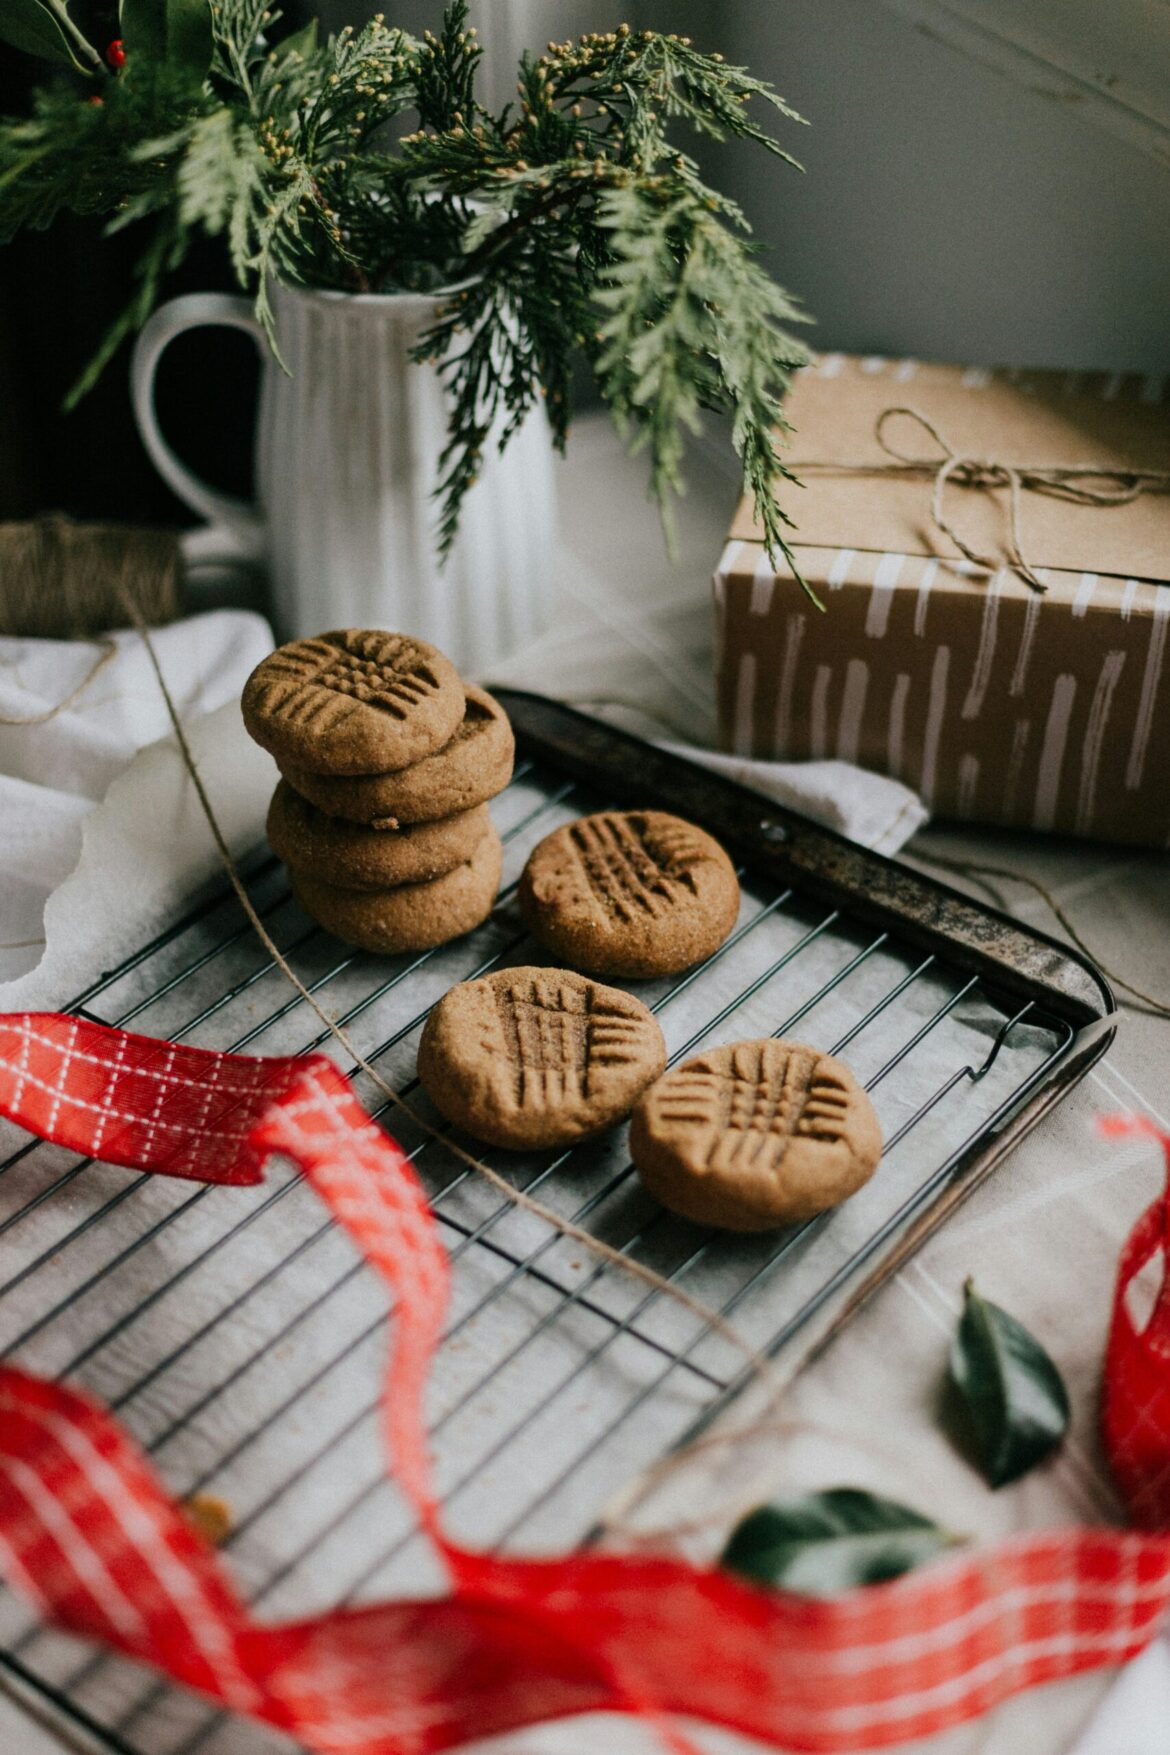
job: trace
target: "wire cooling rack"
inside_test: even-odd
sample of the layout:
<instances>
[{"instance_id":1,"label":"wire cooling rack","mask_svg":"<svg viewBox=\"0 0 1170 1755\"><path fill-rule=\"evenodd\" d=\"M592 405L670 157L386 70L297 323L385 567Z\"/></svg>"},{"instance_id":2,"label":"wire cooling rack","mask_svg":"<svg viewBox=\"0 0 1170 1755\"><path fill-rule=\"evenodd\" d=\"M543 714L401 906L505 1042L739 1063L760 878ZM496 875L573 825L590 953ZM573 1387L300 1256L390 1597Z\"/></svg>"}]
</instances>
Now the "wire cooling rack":
<instances>
[{"instance_id":1,"label":"wire cooling rack","mask_svg":"<svg viewBox=\"0 0 1170 1755\"><path fill-rule=\"evenodd\" d=\"M414 1076L414 1050L429 1007L455 982L506 964L541 960L515 911L515 885L530 848L563 820L630 800L680 811L716 832L739 864L744 906L731 938L698 969L637 989L659 1017L673 1063L703 1046L763 1034L790 1035L845 1056L870 1091L883 1127L885 1154L872 1183L833 1214L775 1235L743 1238L707 1232L664 1213L639 1186L622 1130L564 1153L490 1156L520 1186L717 1309L752 1346L774 1355L843 1320L1108 1047L1112 997L1096 970L1052 941L672 757L541 698L503 692L520 744L514 781L492 807L505 844L504 888L489 922L453 946L392 960L348 951L300 912L276 861L259 853L246 867L249 892L285 957L383 1075L429 1115ZM260 1615L275 1618L440 1584L406 1507L387 1480L374 1419L383 1356L384 1292L300 1180L273 1168L259 1189L200 1188L85 1161L7 1130L12 1148L0 1167L0 1344L25 1366L81 1382L121 1412L179 1495L215 1495L232 1520L225 1553ZM639 1470L716 1419L745 1384L743 1355L689 1310L601 1261L509 1202L358 1080L366 1104L393 1129L425 1183L454 1265L454 1301L427 1408L451 1531L472 1544L560 1550L587 1537L601 1505ZM73 1010L160 1037L259 1054L337 1048L265 953L232 895L215 894L80 995ZM19 1602L0 1596L0 1667L85 1745L131 1755L256 1755L290 1746L283 1737L232 1721L128 1663L36 1627Z\"/></svg>"}]
</instances>

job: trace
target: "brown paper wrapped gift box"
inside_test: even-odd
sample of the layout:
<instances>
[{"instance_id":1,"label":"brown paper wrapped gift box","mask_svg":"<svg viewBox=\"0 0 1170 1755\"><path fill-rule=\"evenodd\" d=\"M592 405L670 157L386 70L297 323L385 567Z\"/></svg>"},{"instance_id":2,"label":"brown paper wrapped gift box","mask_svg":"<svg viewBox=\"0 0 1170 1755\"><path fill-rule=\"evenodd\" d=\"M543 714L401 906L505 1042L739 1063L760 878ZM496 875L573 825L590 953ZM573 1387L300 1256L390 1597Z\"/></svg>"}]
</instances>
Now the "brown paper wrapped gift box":
<instances>
[{"instance_id":1,"label":"brown paper wrapped gift box","mask_svg":"<svg viewBox=\"0 0 1170 1755\"><path fill-rule=\"evenodd\" d=\"M1164 663L1170 606L1170 492L1156 491L1105 509L1025 490L1020 497L1020 549L1048 590L1041 595L1006 564L989 574L966 561L931 516L931 471L895 474L875 438L875 422L891 406L921 410L956 454L1036 467L1094 464L1121 469L1170 470L1170 398L1162 381L1116 375L982 370L832 355L800 374L790 399L792 469L816 461L784 501L796 523L797 563L827 607L819 614L784 565L769 563L747 501L740 506L715 578L717 691L722 742L740 753L782 758L838 757L895 775L920 792L938 817L1162 847L1170 845L1170 664ZM977 554L1002 556L1011 530L1007 489L949 485L945 519ZM900 415L883 428L903 453L937 463L937 448L926 431Z\"/></svg>"}]
</instances>

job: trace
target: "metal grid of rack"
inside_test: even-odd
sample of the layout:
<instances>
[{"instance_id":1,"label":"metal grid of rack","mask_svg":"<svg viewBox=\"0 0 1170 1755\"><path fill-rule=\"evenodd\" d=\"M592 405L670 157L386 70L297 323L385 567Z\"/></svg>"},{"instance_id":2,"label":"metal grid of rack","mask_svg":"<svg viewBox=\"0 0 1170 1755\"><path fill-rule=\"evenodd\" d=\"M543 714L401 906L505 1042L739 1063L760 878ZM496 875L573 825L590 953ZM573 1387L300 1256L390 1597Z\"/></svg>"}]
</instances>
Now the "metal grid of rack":
<instances>
[{"instance_id":1,"label":"metal grid of rack","mask_svg":"<svg viewBox=\"0 0 1170 1755\"><path fill-rule=\"evenodd\" d=\"M387 1480L375 1423L386 1309L383 1292L297 1177L275 1170L259 1189L196 1188L83 1161L8 1130L12 1148L0 1167L0 1335L6 1357L84 1383L122 1413L179 1495L214 1494L231 1510L226 1555L261 1615L276 1618L337 1602L427 1590L439 1582L406 1508ZM1010 1123L1056 1089L1089 1012L1053 987L1003 982L935 937L876 921L794 870L791 882L749 860L741 870L743 909L730 939L698 969L637 989L660 1018L672 1063L703 1045L761 1034L792 1035L846 1056L870 1092L883 1126L886 1154L872 1183L837 1212L768 1237L717 1236L672 1218L644 1193L625 1152L624 1130L557 1154L491 1155L520 1186L717 1309L753 1347L775 1353L896 1243L974 1156L990 1164ZM508 1204L436 1140L370 1093L367 1106L392 1127L425 1183L454 1265L454 1300L428 1403L439 1482L454 1533L470 1543L559 1549L586 1537L601 1504L637 1470L706 1425L743 1386L743 1355L695 1315ZM505 842L505 883L490 921L454 946L388 961L345 950L301 914L275 861L257 856L246 872L251 896L284 954L383 1075L427 1112L412 1066L427 1009L454 982L506 964L540 960L515 911L515 885L528 852L552 827L612 799L576 776L531 732L511 786L492 808ZM74 1010L154 1035L257 1054L333 1047L328 1035L262 950L232 896L218 893L82 994ZM284 1746L284 1739L227 1720L128 1664L36 1628L13 1598L0 1598L0 1661L102 1747L134 1755L243 1755ZM765 842L788 839L782 818L740 794ZM616 746L609 781L630 757Z\"/></svg>"}]
</instances>

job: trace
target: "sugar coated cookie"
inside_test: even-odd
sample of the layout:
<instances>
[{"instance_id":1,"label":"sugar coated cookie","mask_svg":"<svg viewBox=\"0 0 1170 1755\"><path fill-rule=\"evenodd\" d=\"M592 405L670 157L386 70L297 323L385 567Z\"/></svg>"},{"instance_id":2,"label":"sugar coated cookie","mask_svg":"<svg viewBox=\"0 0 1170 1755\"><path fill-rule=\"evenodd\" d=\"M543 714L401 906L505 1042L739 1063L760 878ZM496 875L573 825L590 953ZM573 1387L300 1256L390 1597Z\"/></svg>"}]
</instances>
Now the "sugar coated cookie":
<instances>
[{"instance_id":1,"label":"sugar coated cookie","mask_svg":"<svg viewBox=\"0 0 1170 1755\"><path fill-rule=\"evenodd\" d=\"M552 955L575 967L603 976L652 977L681 971L711 954L728 935L737 918L740 889L731 862L719 844L702 829L666 812L649 810L600 813L563 825L539 843L528 859L519 888L520 908L529 930Z\"/></svg>"},{"instance_id":2,"label":"sugar coated cookie","mask_svg":"<svg viewBox=\"0 0 1170 1755\"><path fill-rule=\"evenodd\" d=\"M630 1131L630 1151L642 1180L663 1205L687 1219L737 1232L764 1230L808 1218L845 1200L868 1180L882 1155L880 1128L869 1098L844 1063L805 1045L771 1039L739 1042L703 1053L666 1074L646 1093L634 1113Z\"/></svg>"},{"instance_id":3,"label":"sugar coated cookie","mask_svg":"<svg viewBox=\"0 0 1170 1755\"><path fill-rule=\"evenodd\" d=\"M279 782L268 811L267 832L272 849L289 867L339 887L368 891L437 878L468 860L491 825L486 804L441 821L388 829L360 825L329 817L298 795L286 781Z\"/></svg>"},{"instance_id":4,"label":"sugar coated cookie","mask_svg":"<svg viewBox=\"0 0 1170 1755\"><path fill-rule=\"evenodd\" d=\"M312 772L343 775L381 773L414 764L448 743L464 717L464 689L455 667L437 649L422 640L380 630L339 630L283 645L261 662L246 682L241 700L245 725L253 739L280 760Z\"/></svg>"},{"instance_id":5,"label":"sugar coated cookie","mask_svg":"<svg viewBox=\"0 0 1170 1755\"><path fill-rule=\"evenodd\" d=\"M394 772L365 775L321 775L281 762L282 771L294 789L328 814L361 823L390 826L435 820L473 807L501 793L511 779L514 756L514 736L503 708L488 693L472 685L466 685L466 713L450 741L435 753Z\"/></svg>"},{"instance_id":6,"label":"sugar coated cookie","mask_svg":"<svg viewBox=\"0 0 1170 1755\"><path fill-rule=\"evenodd\" d=\"M502 844L494 828L489 828L470 859L445 875L425 883L406 884L377 892L363 892L331 885L294 870L289 874L293 892L307 913L343 941L363 949L386 954L432 948L472 930L488 917L498 889L502 864Z\"/></svg>"},{"instance_id":7,"label":"sugar coated cookie","mask_svg":"<svg viewBox=\"0 0 1170 1755\"><path fill-rule=\"evenodd\" d=\"M500 1147L522 1149L563 1145L595 1133L625 1118L642 1091L661 1073L666 1057L662 1032L647 1007L631 995L562 969L519 967L500 971L452 988L430 1013L420 1044L417 1070L429 1096L442 1113L475 1137Z\"/></svg>"}]
</instances>

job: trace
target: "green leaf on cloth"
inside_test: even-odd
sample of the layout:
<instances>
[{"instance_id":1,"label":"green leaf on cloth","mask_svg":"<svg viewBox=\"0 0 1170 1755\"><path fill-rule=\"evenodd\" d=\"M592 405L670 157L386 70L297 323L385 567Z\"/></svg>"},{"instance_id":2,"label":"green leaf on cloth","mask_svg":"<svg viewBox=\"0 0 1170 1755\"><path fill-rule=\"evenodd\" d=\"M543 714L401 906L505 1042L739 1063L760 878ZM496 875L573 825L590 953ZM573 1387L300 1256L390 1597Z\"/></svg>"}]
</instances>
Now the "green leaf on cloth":
<instances>
[{"instance_id":1,"label":"green leaf on cloth","mask_svg":"<svg viewBox=\"0 0 1170 1755\"><path fill-rule=\"evenodd\" d=\"M963 1404L978 1465L992 1487L999 1487L1019 1478L1056 1449L1068 1427L1070 1411L1068 1395L1059 1371L1046 1351L1020 1323L1000 1307L980 1297L970 1279L965 1285L965 1306L950 1354L949 1377Z\"/></svg>"},{"instance_id":2,"label":"green leaf on cloth","mask_svg":"<svg viewBox=\"0 0 1170 1755\"><path fill-rule=\"evenodd\" d=\"M856 1488L839 1487L787 1501L763 1505L750 1513L734 1529L722 1556L723 1566L753 1581L810 1596L831 1596L855 1586L894 1578L931 1558L960 1539L909 1507Z\"/></svg>"}]
</instances>

